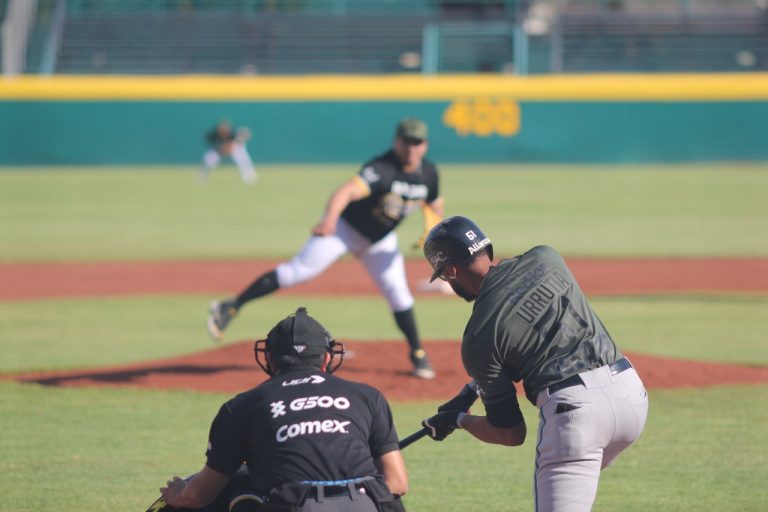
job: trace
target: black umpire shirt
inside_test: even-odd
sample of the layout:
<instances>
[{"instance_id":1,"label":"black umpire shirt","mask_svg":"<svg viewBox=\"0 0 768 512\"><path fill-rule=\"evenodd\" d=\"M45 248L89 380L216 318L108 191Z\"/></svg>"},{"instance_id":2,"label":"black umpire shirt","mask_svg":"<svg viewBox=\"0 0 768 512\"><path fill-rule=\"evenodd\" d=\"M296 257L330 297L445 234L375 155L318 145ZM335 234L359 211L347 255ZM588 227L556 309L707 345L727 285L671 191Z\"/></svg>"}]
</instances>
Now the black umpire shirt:
<instances>
[{"instance_id":1,"label":"black umpire shirt","mask_svg":"<svg viewBox=\"0 0 768 512\"><path fill-rule=\"evenodd\" d=\"M356 178L365 183L370 190L370 195L348 205L341 215L343 219L372 242L380 240L399 225L406 216L419 208L421 202L431 203L439 197L439 181L437 167L430 161L423 158L420 170L413 172L405 172L394 150L390 150L363 165Z\"/></svg>"},{"instance_id":2,"label":"black umpire shirt","mask_svg":"<svg viewBox=\"0 0 768 512\"><path fill-rule=\"evenodd\" d=\"M320 481L327 482L377 475L374 459L398 448L398 438L389 406L382 394L371 386L341 379L315 369L302 368L272 378L253 389L238 395L221 407L210 428L207 465L218 472L232 476L245 461L259 491L265 493L282 482Z\"/></svg>"},{"instance_id":3,"label":"black umpire shirt","mask_svg":"<svg viewBox=\"0 0 768 512\"><path fill-rule=\"evenodd\" d=\"M499 427L512 427L522 420L513 382L523 380L526 396L535 405L538 392L573 375L614 362L622 356L604 325L590 307L586 298L560 255L552 247L538 246L515 258L500 261L484 278L462 341L462 360L468 373L479 384L490 424Z\"/></svg>"}]
</instances>

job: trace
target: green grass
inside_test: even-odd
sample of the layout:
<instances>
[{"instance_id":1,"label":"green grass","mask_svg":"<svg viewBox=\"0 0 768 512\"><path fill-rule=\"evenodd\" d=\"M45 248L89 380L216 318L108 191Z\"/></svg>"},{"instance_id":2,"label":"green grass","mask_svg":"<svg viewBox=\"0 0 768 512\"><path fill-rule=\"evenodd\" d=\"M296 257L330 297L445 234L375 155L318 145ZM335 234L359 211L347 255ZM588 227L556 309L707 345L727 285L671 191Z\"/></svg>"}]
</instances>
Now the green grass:
<instances>
[{"instance_id":1,"label":"green grass","mask_svg":"<svg viewBox=\"0 0 768 512\"><path fill-rule=\"evenodd\" d=\"M296 252L319 216L329 193L357 170L354 166L263 166L257 187L244 187L233 168L218 169L205 187L195 182L195 168L5 169L0 172L0 262L284 258ZM589 167L551 166L443 166L443 188L448 214L463 214L474 218L492 238L498 255L507 256L545 242L569 256L768 256L768 164L724 165ZM171 473L188 474L202 466L209 423L227 395L123 389L58 389L0 381L0 510L145 510ZM761 511L768 497L768 385L651 392L650 419L642 439L602 475L595 511ZM212 348L204 327L209 295L113 297L0 302L0 372L97 366L145 360ZM681 358L768 365L768 298L764 295L722 295L595 297L591 302L623 350ZM441 444L423 440L404 451L412 483L406 502L410 510L533 510L531 489L536 418L534 408L523 403L531 437L518 450L484 445L459 432ZM328 299L277 295L248 306L228 330L226 342L258 337L302 302L341 340L400 339L400 335L381 297ZM472 306L452 297L419 298L415 311L425 339L459 339ZM413 432L437 403L394 403L393 408L401 437ZM401 246L407 247L422 231L418 214L400 228Z\"/></svg>"},{"instance_id":2,"label":"green grass","mask_svg":"<svg viewBox=\"0 0 768 512\"><path fill-rule=\"evenodd\" d=\"M178 296L42 300L0 304L0 372L55 368L88 367L139 361L208 349L214 346L204 327L210 296ZM591 302L622 349L672 357L751 364L768 364L768 296L656 296L596 298ZM301 297L276 295L247 305L227 331L225 342L263 337L275 322L303 303L340 340L401 339L384 300L377 296L346 298ZM459 340L471 310L470 305L455 297L420 298L416 306L420 332L425 339Z\"/></svg>"},{"instance_id":3,"label":"green grass","mask_svg":"<svg viewBox=\"0 0 768 512\"><path fill-rule=\"evenodd\" d=\"M768 296L701 295L686 296L617 297L597 298L591 302L612 335L622 349L671 357L719 362L764 365L768 364Z\"/></svg>"},{"instance_id":4,"label":"green grass","mask_svg":"<svg viewBox=\"0 0 768 512\"><path fill-rule=\"evenodd\" d=\"M196 183L194 167L52 169L40 168L6 169L0 173L0 261L235 259L291 256L299 247L320 215L329 194L357 170L355 166L263 166L258 186L244 187L233 169L219 168L206 186ZM756 234L768 232L768 165L741 165L584 167L548 166L443 166L442 190L448 215L461 214L475 219L493 240L499 255L511 255L544 242L571 256L768 256L768 238ZM418 238L421 230L420 215L411 216L399 231L404 248Z\"/></svg>"},{"instance_id":5,"label":"green grass","mask_svg":"<svg viewBox=\"0 0 768 512\"><path fill-rule=\"evenodd\" d=\"M768 432L768 386L757 386L670 391L652 390L648 424L640 440L602 474L594 511L645 511L651 509L667 511L757 511L763 509L768 492L762 482L768 475L768 454L764 439ZM451 509L473 511L494 510L527 511L534 510L531 489L537 419L534 408L524 403L523 411L528 425L529 437L521 448L505 448L482 444L460 431L441 443L425 440L404 451L414 491L406 503L415 510L442 510ZM421 404L397 407L399 419L425 414ZM750 407L745 407L740 399L749 396Z\"/></svg>"},{"instance_id":6,"label":"green grass","mask_svg":"<svg viewBox=\"0 0 768 512\"><path fill-rule=\"evenodd\" d=\"M4 454L0 461L0 510L30 512L55 508L61 512L87 510L144 510L158 494L157 490L172 473L186 475L202 467L209 424L219 406L229 395L131 390L55 389L4 382L0 384L0 451ZM648 424L642 438L602 474L595 511L643 511L648 510L713 512L762 510L768 495L764 482L768 479L768 452L764 446L768 428L768 385L652 392ZM412 485L405 501L410 510L523 511L533 510L531 488L537 416L532 406L523 404L530 437L520 449L484 445L459 431L440 444L424 438L404 451ZM393 409L401 438L417 429L421 419L432 412L438 403L394 404Z\"/></svg>"}]
</instances>

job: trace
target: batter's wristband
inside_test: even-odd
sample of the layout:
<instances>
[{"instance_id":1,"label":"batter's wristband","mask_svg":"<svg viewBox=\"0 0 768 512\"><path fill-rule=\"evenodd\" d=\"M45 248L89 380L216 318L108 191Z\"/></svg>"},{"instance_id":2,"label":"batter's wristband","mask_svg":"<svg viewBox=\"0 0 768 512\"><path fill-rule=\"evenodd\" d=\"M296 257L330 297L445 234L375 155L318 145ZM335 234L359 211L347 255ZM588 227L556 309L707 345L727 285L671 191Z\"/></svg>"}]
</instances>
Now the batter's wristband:
<instances>
[{"instance_id":1,"label":"batter's wristband","mask_svg":"<svg viewBox=\"0 0 768 512\"><path fill-rule=\"evenodd\" d=\"M458 429L463 429L462 424L461 424L463 419L467 416L467 413L461 411L457 417L456 424Z\"/></svg>"}]
</instances>

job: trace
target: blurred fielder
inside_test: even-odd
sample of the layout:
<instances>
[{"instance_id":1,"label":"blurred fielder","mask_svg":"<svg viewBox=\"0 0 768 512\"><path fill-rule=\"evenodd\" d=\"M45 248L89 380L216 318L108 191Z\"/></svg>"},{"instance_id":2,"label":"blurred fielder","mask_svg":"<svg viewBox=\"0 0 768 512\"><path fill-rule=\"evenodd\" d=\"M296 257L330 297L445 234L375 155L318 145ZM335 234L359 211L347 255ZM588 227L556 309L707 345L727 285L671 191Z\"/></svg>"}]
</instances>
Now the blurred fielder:
<instances>
[{"instance_id":1,"label":"blurred fielder","mask_svg":"<svg viewBox=\"0 0 768 512\"><path fill-rule=\"evenodd\" d=\"M199 178L201 182L206 181L210 172L221 163L223 158L231 158L238 167L242 181L247 184L254 184L257 180L257 175L250 156L245 146L252 134L247 127L234 128L228 120L222 120L206 134L205 141L209 147L203 156L203 160Z\"/></svg>"}]
</instances>

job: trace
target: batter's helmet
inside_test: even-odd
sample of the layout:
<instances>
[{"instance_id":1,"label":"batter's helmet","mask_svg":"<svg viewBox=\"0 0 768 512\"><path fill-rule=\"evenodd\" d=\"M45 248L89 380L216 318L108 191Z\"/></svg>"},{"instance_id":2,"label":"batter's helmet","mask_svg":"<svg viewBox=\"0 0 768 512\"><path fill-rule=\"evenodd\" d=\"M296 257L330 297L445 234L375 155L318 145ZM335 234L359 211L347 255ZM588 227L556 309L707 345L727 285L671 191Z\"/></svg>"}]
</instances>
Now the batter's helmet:
<instances>
[{"instance_id":1,"label":"batter's helmet","mask_svg":"<svg viewBox=\"0 0 768 512\"><path fill-rule=\"evenodd\" d=\"M430 282L434 281L441 273L446 263L467 264L483 249L487 249L489 257L493 260L493 248L490 240L474 222L464 216L454 216L445 219L433 227L427 235L423 248L424 254L434 270Z\"/></svg>"}]
</instances>

